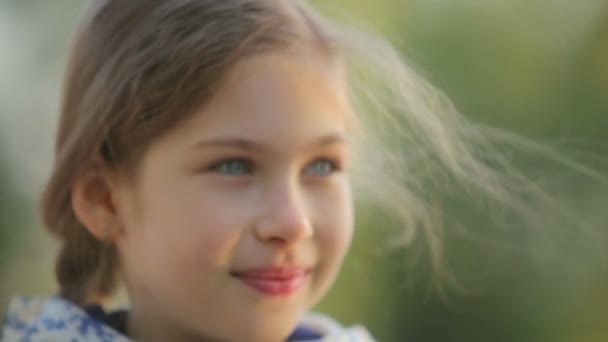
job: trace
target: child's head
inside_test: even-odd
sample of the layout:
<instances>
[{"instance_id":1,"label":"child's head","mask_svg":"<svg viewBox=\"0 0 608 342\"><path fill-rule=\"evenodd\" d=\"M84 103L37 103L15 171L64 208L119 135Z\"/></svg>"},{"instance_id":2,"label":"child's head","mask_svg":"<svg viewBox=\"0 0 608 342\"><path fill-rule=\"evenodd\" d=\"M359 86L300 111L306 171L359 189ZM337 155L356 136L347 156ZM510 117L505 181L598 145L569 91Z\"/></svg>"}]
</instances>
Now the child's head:
<instances>
[{"instance_id":1,"label":"child's head","mask_svg":"<svg viewBox=\"0 0 608 342\"><path fill-rule=\"evenodd\" d=\"M359 141L366 126L351 108L354 91L348 84L347 52L356 50L382 70L389 95L399 97L399 107L385 106L388 122L402 135L409 126L408 142L420 140L437 152L435 157L458 175L476 180L474 171L482 170L458 139L459 123L455 116L434 114L421 97L434 95L402 62L388 44L332 26L299 1L259 0L98 0L80 28L69 63L56 149L55 167L42 201L46 226L60 238L62 245L56 271L62 294L80 305L114 293L119 272L133 304L131 328L138 334L167 332L185 337L202 336L230 340L273 340L285 337L301 314L315 304L331 285L350 243L353 224L349 169L355 156L369 177L369 196L394 209L411 229L420 220L438 260L438 249L432 222L409 187L412 171L401 172L402 156L378 149L378 140ZM390 121L395 110L407 113L407 122Z\"/></svg>"},{"instance_id":2,"label":"child's head","mask_svg":"<svg viewBox=\"0 0 608 342\"><path fill-rule=\"evenodd\" d=\"M204 336L225 340L278 340L288 334L300 316L320 299L332 283L350 243L353 223L348 169L351 112L342 67L330 45L304 8L294 2L249 0L185 1L101 1L82 27L70 61L57 144L56 166L45 195L44 210L47 226L60 237L63 244L56 271L64 296L81 303L112 293L119 272L132 302L131 327L136 336L194 337Z\"/></svg>"}]
</instances>

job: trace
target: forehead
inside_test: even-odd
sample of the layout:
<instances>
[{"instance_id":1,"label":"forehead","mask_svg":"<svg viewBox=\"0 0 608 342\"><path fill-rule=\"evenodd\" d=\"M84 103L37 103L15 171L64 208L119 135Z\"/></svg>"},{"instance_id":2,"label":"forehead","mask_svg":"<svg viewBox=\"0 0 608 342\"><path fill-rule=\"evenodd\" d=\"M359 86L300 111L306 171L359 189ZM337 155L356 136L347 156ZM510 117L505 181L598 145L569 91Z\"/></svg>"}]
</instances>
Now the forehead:
<instances>
[{"instance_id":1,"label":"forehead","mask_svg":"<svg viewBox=\"0 0 608 342\"><path fill-rule=\"evenodd\" d=\"M266 54L246 59L237 65L227 78L223 88L223 93L250 95L255 92L255 88L263 88L263 90L273 87L276 93L286 99L297 100L298 96L309 97L328 105L339 107L343 110L349 110L346 98L346 88L344 82L344 69L339 61L313 52L293 52Z\"/></svg>"},{"instance_id":2,"label":"forehead","mask_svg":"<svg viewBox=\"0 0 608 342\"><path fill-rule=\"evenodd\" d=\"M352 112L348 101L343 69L340 64L325 57L300 53L278 53L252 57L238 64L228 76L222 86L212 99L196 112L182 126L181 136L193 139L213 137L223 138L228 135L256 140L265 139L270 143L282 141L286 147L291 143L301 143L320 135L336 134L347 135L349 122Z\"/></svg>"}]
</instances>

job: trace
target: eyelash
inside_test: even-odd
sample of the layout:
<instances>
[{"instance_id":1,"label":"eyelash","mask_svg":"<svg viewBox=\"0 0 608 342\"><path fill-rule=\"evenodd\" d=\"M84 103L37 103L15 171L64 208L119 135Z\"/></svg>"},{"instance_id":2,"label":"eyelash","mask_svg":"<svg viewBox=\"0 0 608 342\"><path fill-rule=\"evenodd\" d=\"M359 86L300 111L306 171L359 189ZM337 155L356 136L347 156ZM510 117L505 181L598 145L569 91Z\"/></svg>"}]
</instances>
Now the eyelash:
<instances>
[{"instance_id":1,"label":"eyelash","mask_svg":"<svg viewBox=\"0 0 608 342\"><path fill-rule=\"evenodd\" d=\"M208 171L214 172L234 177L250 175L254 173L256 169L254 163L250 159L244 158L227 158L214 163L208 167ZM338 162L329 158L318 158L306 166L304 170L305 170L319 163L327 163L324 165L329 165L329 170L326 169L322 174L312 174L312 176L325 177L342 170ZM232 165L238 165L240 162L239 169L237 169L237 174L233 174L228 168Z\"/></svg>"}]
</instances>

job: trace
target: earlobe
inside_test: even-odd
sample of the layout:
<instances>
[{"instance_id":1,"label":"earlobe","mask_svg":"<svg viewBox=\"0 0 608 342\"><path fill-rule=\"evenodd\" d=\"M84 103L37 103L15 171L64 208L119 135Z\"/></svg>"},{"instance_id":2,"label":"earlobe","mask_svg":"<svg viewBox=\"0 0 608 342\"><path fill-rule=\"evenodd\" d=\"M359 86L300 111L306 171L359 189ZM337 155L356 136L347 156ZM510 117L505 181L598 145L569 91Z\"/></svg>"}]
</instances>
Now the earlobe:
<instances>
[{"instance_id":1,"label":"earlobe","mask_svg":"<svg viewBox=\"0 0 608 342\"><path fill-rule=\"evenodd\" d=\"M78 219L89 232L99 240L111 242L115 239L119 229L118 224L118 220L112 199L112 188L107 175L100 162L94 161L91 166L82 173L72 185L71 194L71 202L74 212Z\"/></svg>"}]
</instances>

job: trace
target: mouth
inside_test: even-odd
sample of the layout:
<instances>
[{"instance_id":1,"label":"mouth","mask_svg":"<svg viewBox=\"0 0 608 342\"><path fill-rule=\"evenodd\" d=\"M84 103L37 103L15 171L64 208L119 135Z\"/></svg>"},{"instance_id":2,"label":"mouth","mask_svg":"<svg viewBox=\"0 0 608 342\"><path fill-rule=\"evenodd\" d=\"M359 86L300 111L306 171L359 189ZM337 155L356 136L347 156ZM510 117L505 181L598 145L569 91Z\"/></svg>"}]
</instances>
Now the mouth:
<instances>
[{"instance_id":1,"label":"mouth","mask_svg":"<svg viewBox=\"0 0 608 342\"><path fill-rule=\"evenodd\" d=\"M231 275L235 277L249 287L265 296L280 297L285 297L293 294L300 289L311 272L311 268L307 267L265 267L235 272L231 272Z\"/></svg>"}]
</instances>

